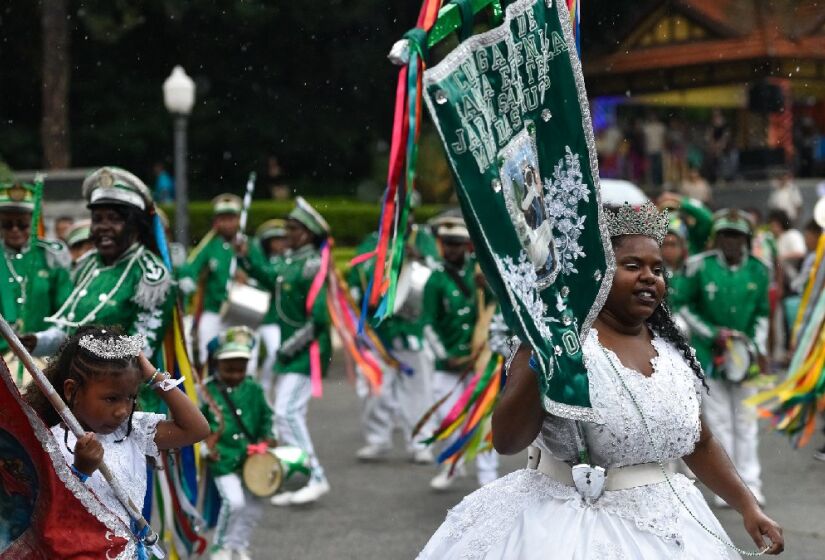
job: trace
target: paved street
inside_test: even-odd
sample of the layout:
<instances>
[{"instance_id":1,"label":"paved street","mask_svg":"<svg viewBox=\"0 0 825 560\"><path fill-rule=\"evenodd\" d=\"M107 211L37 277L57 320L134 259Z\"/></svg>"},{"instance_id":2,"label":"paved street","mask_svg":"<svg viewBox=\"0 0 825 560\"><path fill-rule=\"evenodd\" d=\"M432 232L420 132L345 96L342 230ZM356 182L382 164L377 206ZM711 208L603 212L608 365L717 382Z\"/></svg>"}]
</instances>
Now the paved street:
<instances>
[{"instance_id":1,"label":"paved street","mask_svg":"<svg viewBox=\"0 0 825 560\"><path fill-rule=\"evenodd\" d=\"M411 465L399 450L387 463L366 465L355 462L354 451L361 445L357 400L353 389L344 378L343 368L336 362L325 386L325 398L310 405L310 425L321 460L327 471L333 491L316 505L298 509L280 509L269 506L255 538L254 555L256 559L320 560L335 559L412 559L443 519L447 510L475 488L473 476L461 479L449 494L435 494L428 489L428 481L434 473L434 467ZM773 434L763 436L761 451L765 473L765 492L768 502L767 512L784 526L787 545L783 558L790 560L817 560L825 557L825 465L811 458L812 448L794 452L785 439ZM735 512L721 511L718 516L737 543L749 549L753 548ZM524 462L523 456L503 458L501 474L520 468Z\"/></svg>"}]
</instances>

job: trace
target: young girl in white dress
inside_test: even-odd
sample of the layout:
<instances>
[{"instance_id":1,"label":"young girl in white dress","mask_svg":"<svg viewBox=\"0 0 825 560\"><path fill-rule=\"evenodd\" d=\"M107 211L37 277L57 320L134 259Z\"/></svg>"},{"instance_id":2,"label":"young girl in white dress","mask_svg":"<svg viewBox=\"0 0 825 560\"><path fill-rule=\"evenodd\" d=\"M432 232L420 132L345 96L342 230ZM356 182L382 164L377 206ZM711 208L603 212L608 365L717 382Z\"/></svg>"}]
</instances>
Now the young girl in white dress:
<instances>
[{"instance_id":1,"label":"young girl in white dress","mask_svg":"<svg viewBox=\"0 0 825 560\"><path fill-rule=\"evenodd\" d=\"M209 434L209 427L204 417L183 391L176 389L177 383L151 365L142 352L144 343L142 335L124 336L110 329L86 327L67 339L44 372L87 433L78 440L62 423L56 411L33 383L27 387L25 397L50 428L75 476L93 492L103 505L134 530L127 510L118 500L98 468L104 461L136 507L142 510L147 484L147 456L159 462L159 451L187 446L204 439ZM174 420L167 420L164 415L135 411L137 396L142 383L146 383L164 400Z\"/></svg>"},{"instance_id":2,"label":"young girl in white dress","mask_svg":"<svg viewBox=\"0 0 825 560\"><path fill-rule=\"evenodd\" d=\"M530 365L530 348L522 345L511 363L505 390L493 418L494 447L502 454L514 454L531 445L531 468L516 471L466 497L448 516L421 553L420 559L621 560L663 559L726 560L741 557L692 481L680 474L666 474L663 464L682 457L699 479L743 515L745 527L759 549L777 555L784 547L781 528L765 515L700 416L700 400L705 387L701 369L686 342L676 328L664 302L665 283L660 244L665 232L610 227L617 268L607 301L583 342L592 405L601 421L587 424L549 415L542 409L537 378ZM607 473L604 491L586 500L576 489L572 467L576 463L584 441L592 464L603 467Z\"/></svg>"}]
</instances>

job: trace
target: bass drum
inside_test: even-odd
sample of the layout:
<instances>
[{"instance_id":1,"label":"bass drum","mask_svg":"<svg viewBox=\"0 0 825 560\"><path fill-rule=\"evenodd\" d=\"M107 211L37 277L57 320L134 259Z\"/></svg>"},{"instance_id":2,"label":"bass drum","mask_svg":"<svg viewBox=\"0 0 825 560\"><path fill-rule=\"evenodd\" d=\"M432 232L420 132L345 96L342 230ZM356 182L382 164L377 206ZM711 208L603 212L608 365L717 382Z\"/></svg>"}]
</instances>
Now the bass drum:
<instances>
[{"instance_id":1,"label":"bass drum","mask_svg":"<svg viewBox=\"0 0 825 560\"><path fill-rule=\"evenodd\" d=\"M12 351L9 351L3 355L3 359L10 373L12 378L20 389L22 389L32 381L32 378L28 371L20 362L17 357ZM33 361L38 368L42 371L44 370L47 364L45 360L39 358L33 357Z\"/></svg>"},{"instance_id":2,"label":"bass drum","mask_svg":"<svg viewBox=\"0 0 825 560\"><path fill-rule=\"evenodd\" d=\"M302 449L292 446L280 446L275 448L270 448L267 453L251 455L246 460L243 467L242 477L245 485L252 494L259 497L268 497L273 495L284 486L300 486L306 483L311 473L310 456Z\"/></svg>"}]
</instances>

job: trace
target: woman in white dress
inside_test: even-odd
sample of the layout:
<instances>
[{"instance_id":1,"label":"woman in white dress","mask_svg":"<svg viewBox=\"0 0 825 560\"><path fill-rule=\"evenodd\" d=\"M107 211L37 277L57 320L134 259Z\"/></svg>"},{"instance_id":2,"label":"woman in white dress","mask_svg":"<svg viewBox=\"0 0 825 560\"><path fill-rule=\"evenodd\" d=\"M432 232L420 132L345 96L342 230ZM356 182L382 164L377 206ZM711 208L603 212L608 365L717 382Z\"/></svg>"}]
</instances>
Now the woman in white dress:
<instances>
[{"instance_id":1,"label":"woman in white dress","mask_svg":"<svg viewBox=\"0 0 825 560\"><path fill-rule=\"evenodd\" d=\"M700 398L705 389L701 369L662 301L666 292L660 244L665 232L650 231L641 223L620 225L608 219L616 261L616 272L608 298L583 343L592 406L602 421L586 424L548 415L542 408L536 375L529 364L531 349L522 345L510 364L506 388L493 416L493 440L498 453L515 454L530 446L531 466L502 478L469 495L453 509L418 557L422 559L629 560L656 559L727 560L741 557L692 481L680 474L665 475L663 464L682 457L698 478L742 515L745 527L759 549L775 555L785 548L780 526L765 515L700 416ZM573 468L585 441L591 463L607 470L604 492L586 500L575 487Z\"/></svg>"}]
</instances>

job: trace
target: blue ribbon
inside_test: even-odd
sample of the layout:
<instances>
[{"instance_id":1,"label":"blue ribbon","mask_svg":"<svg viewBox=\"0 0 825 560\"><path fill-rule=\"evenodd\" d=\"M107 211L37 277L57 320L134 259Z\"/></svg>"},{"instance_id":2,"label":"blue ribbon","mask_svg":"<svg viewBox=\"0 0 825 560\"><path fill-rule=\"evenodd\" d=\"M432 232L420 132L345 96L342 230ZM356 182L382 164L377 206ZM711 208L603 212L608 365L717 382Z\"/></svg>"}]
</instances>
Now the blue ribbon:
<instances>
[{"instance_id":1,"label":"blue ribbon","mask_svg":"<svg viewBox=\"0 0 825 560\"><path fill-rule=\"evenodd\" d=\"M146 524L142 530L138 530L136 521L132 519L130 526L132 532L136 538L136 551L138 560L149 560L149 556L144 543L144 540L148 534L150 527Z\"/></svg>"}]
</instances>

